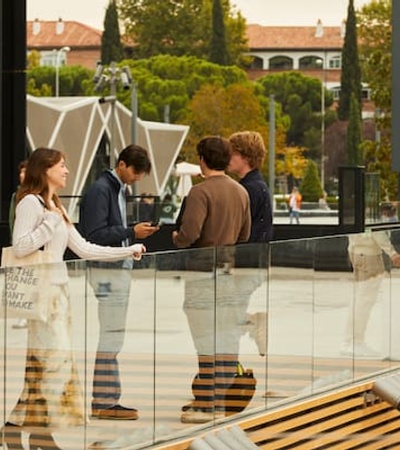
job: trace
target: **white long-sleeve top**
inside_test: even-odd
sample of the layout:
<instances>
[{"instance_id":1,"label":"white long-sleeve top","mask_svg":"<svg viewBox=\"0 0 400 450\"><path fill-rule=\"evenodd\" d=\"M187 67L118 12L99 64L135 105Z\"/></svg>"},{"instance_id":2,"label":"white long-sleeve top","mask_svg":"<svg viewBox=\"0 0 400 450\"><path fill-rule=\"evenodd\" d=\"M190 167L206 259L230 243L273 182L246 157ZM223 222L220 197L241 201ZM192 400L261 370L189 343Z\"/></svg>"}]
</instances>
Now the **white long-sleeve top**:
<instances>
[{"instance_id":1,"label":"white long-sleeve top","mask_svg":"<svg viewBox=\"0 0 400 450\"><path fill-rule=\"evenodd\" d=\"M385 231L365 231L367 232L356 234L349 234L349 240L348 251L356 254L371 255L380 255L383 250L386 254L391 257L397 253L395 249L391 243L389 237Z\"/></svg>"},{"instance_id":2,"label":"white long-sleeve top","mask_svg":"<svg viewBox=\"0 0 400 450\"><path fill-rule=\"evenodd\" d=\"M83 238L76 229L74 225L66 223L64 219L59 213L46 210L36 195L29 194L22 199L17 205L12 240L14 252L17 257L23 257L32 253L43 247L49 250L52 254L55 263L63 262L63 256L67 247L71 249L75 254L84 259L105 260L121 260L133 256L134 253L141 253L142 249L142 244L136 244L126 247L118 247L102 246L90 243ZM65 263L62 263L63 270L60 270L57 264L57 280L52 281L58 284L65 283L68 279Z\"/></svg>"}]
</instances>

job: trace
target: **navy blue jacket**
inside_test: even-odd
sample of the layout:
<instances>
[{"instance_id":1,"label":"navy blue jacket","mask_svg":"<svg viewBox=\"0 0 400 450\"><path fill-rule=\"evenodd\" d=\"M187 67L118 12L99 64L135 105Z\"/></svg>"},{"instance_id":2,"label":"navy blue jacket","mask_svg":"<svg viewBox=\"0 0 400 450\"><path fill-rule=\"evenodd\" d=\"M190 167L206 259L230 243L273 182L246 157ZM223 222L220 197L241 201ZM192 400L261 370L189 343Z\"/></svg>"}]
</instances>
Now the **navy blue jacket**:
<instances>
[{"instance_id":1,"label":"navy blue jacket","mask_svg":"<svg viewBox=\"0 0 400 450\"><path fill-rule=\"evenodd\" d=\"M240 180L240 184L246 189L249 195L250 201L251 217L252 221L251 230L251 234L248 242L268 242L272 239L273 233L273 224L270 194L268 187L259 170L255 169L248 173Z\"/></svg>"},{"instance_id":2,"label":"navy blue jacket","mask_svg":"<svg viewBox=\"0 0 400 450\"><path fill-rule=\"evenodd\" d=\"M115 246L122 246L122 242L129 238L130 244L135 242L135 234L132 227L128 228L124 227L119 207L118 198L120 188L120 184L110 170L106 170L87 190L82 199L80 207L79 229L82 235L89 241L100 245Z\"/></svg>"}]
</instances>

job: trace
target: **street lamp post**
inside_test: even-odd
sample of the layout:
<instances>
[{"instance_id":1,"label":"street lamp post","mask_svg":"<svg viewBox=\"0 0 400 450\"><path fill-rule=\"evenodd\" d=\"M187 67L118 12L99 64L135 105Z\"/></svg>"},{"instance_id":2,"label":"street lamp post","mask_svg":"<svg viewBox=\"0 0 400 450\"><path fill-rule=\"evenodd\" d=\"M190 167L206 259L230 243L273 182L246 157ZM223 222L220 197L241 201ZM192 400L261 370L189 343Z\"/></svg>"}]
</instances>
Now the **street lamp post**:
<instances>
[{"instance_id":1,"label":"street lamp post","mask_svg":"<svg viewBox=\"0 0 400 450\"><path fill-rule=\"evenodd\" d=\"M115 164L115 109L117 97L117 82L120 81L124 89L130 89L133 85L132 92L132 138L134 142L136 139L136 127L137 107L134 109L134 100L136 100L136 87L133 81L129 67L125 66L121 69L117 67L115 62L111 62L109 67L104 69L100 60L97 64L96 71L93 80L96 84L95 89L96 92L102 91L106 84L109 84L110 90L110 96L102 97L99 100L100 103L110 102L111 106L110 119L111 128L110 133L110 166L113 168ZM107 74L102 74L104 70ZM133 122L135 118L135 124Z\"/></svg>"},{"instance_id":2,"label":"street lamp post","mask_svg":"<svg viewBox=\"0 0 400 450\"><path fill-rule=\"evenodd\" d=\"M317 61L318 65L320 65L322 70L322 76L320 77L321 83L321 160L320 179L322 188L325 189L325 92L326 78L325 80L326 73L326 69L325 64L326 58L319 58Z\"/></svg>"},{"instance_id":3,"label":"street lamp post","mask_svg":"<svg viewBox=\"0 0 400 450\"><path fill-rule=\"evenodd\" d=\"M60 59L62 54L70 51L70 47L66 46L63 47L57 51L56 58L56 73L55 88L55 92L57 98L59 95L59 73Z\"/></svg>"}]
</instances>

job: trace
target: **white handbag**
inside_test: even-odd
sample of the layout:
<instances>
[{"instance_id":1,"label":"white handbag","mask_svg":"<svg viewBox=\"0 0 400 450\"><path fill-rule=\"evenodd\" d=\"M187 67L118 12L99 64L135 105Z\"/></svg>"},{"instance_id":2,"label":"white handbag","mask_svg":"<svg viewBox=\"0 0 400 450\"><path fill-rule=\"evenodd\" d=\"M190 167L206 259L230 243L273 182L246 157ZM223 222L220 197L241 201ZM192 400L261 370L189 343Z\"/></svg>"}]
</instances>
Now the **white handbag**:
<instances>
[{"instance_id":1,"label":"white handbag","mask_svg":"<svg viewBox=\"0 0 400 450\"><path fill-rule=\"evenodd\" d=\"M1 265L3 274L0 290L1 294L0 317L5 318L14 318L47 321L50 301L53 294L53 290L51 286L50 276L51 262L54 262L51 252L47 250L40 250L21 258L16 257L12 247L4 247L2 251Z\"/></svg>"}]
</instances>

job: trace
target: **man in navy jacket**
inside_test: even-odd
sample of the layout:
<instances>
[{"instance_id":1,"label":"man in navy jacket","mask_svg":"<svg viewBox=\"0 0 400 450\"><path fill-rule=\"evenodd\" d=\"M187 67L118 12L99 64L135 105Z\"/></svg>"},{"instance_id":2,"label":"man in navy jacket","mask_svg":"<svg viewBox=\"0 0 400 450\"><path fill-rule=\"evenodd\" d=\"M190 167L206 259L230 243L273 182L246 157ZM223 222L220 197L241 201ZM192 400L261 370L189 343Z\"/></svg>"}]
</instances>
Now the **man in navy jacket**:
<instances>
[{"instance_id":1,"label":"man in navy jacket","mask_svg":"<svg viewBox=\"0 0 400 450\"><path fill-rule=\"evenodd\" d=\"M119 368L117 357L124 343L127 312L130 293L132 259L116 263L106 262L96 262L91 264L90 275L90 282L98 299L99 339L94 370L92 408L92 416L101 419L117 419L134 420L138 418L138 410L120 405L121 387ZM129 145L120 154L115 169L103 172L99 179L88 188L81 201L79 227L82 234L88 241L101 245L114 246L123 246L132 244L136 239L144 239L159 229L146 222L128 226L126 212L126 199L125 192L126 186L138 181L151 170L151 164L146 150L136 145Z\"/></svg>"}]
</instances>

